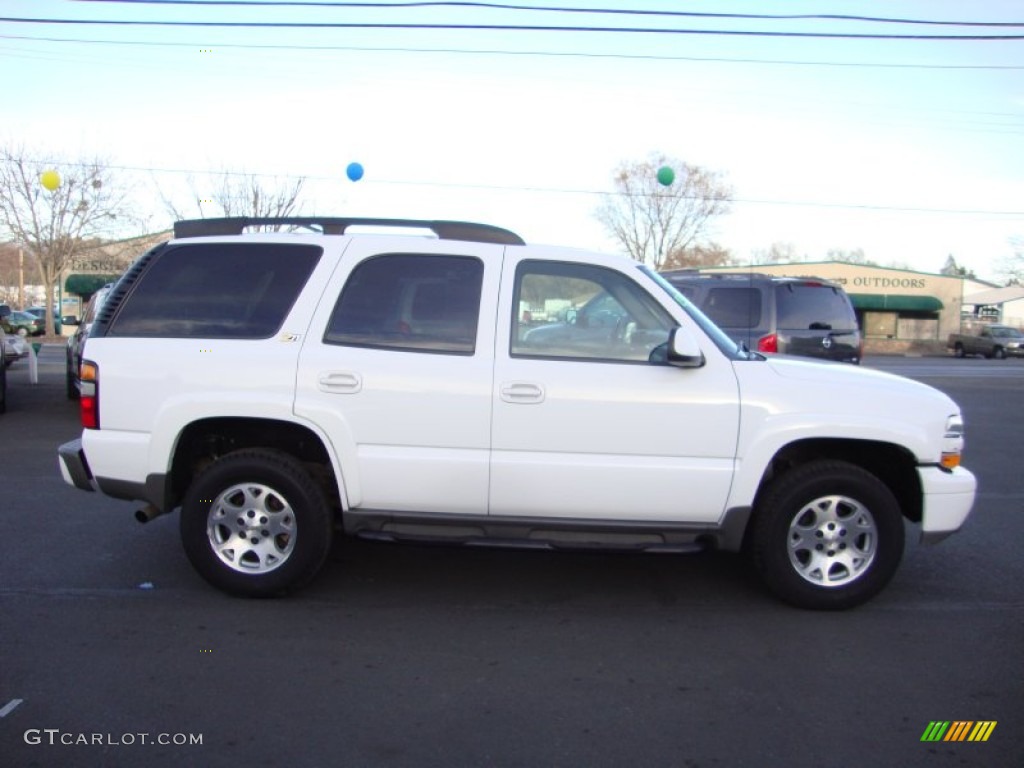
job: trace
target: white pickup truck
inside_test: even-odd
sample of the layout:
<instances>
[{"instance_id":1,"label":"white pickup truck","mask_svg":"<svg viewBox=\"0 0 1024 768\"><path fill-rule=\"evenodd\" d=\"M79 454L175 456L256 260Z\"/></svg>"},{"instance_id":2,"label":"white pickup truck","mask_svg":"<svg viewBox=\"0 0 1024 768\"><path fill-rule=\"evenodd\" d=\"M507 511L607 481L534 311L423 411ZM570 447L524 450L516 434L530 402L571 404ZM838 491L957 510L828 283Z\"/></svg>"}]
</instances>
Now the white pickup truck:
<instances>
[{"instance_id":1,"label":"white pickup truck","mask_svg":"<svg viewBox=\"0 0 1024 768\"><path fill-rule=\"evenodd\" d=\"M908 521L934 542L959 529L973 506L976 479L960 465L964 427L958 407L946 394L911 380L850 366L764 356L737 346L657 274L628 258L524 243L508 230L464 222L307 218L179 221L175 239L142 255L114 287L92 327L80 369L83 433L58 449L64 479L79 488L144 502L140 521L180 508L181 541L193 565L214 586L241 596L279 594L303 584L320 570L336 532L382 538L682 552L712 548L747 552L766 587L789 603L808 608L846 608L870 599L888 583L900 563ZM315 233L244 233L246 227L268 223L313 229ZM388 226L390 232L353 234L351 225ZM523 309L567 306L555 319Z\"/></svg>"}]
</instances>

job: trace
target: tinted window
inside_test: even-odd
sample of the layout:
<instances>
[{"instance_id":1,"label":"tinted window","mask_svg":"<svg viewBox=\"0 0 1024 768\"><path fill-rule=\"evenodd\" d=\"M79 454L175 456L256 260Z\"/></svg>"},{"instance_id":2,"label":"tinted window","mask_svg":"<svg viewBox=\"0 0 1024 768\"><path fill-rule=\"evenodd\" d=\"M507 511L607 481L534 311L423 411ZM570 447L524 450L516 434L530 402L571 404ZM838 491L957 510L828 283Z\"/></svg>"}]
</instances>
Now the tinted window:
<instances>
[{"instance_id":1,"label":"tinted window","mask_svg":"<svg viewBox=\"0 0 1024 768\"><path fill-rule=\"evenodd\" d=\"M526 261L517 269L515 306L520 308L513 317L511 351L512 356L594 360L609 362L647 362L653 348L665 342L674 323L670 315L638 285L621 274L612 270L584 265L553 262Z\"/></svg>"},{"instance_id":2,"label":"tinted window","mask_svg":"<svg viewBox=\"0 0 1024 768\"><path fill-rule=\"evenodd\" d=\"M322 253L317 246L264 243L219 243L172 246L149 266L115 315L107 335L114 336L194 338L268 338L277 332Z\"/></svg>"},{"instance_id":3,"label":"tinted window","mask_svg":"<svg viewBox=\"0 0 1024 768\"><path fill-rule=\"evenodd\" d=\"M761 324L762 304L762 295L759 289L752 287L714 287L709 290L705 301L701 308L706 315L717 325L723 328L756 328Z\"/></svg>"},{"instance_id":4,"label":"tinted window","mask_svg":"<svg viewBox=\"0 0 1024 768\"><path fill-rule=\"evenodd\" d=\"M333 313L324 339L326 343L410 351L458 354L474 354L484 265L480 260L470 257L405 254L390 254L367 259L355 268L347 281Z\"/></svg>"},{"instance_id":5,"label":"tinted window","mask_svg":"<svg viewBox=\"0 0 1024 768\"><path fill-rule=\"evenodd\" d=\"M851 306L845 296L839 289L829 286L793 283L776 285L777 327L781 330L847 330L856 328L856 320Z\"/></svg>"}]
</instances>

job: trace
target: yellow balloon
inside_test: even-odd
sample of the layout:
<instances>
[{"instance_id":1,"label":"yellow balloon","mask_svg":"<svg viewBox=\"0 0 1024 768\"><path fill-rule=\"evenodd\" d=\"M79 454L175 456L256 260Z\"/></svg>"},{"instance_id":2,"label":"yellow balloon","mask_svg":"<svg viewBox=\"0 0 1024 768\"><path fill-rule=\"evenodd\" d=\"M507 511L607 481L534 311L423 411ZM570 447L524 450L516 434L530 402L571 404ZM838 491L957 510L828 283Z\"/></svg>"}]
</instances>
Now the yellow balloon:
<instances>
[{"instance_id":1,"label":"yellow balloon","mask_svg":"<svg viewBox=\"0 0 1024 768\"><path fill-rule=\"evenodd\" d=\"M61 178L58 172L54 170L45 170L40 176L40 181L43 187L49 191L55 191L61 184Z\"/></svg>"}]
</instances>

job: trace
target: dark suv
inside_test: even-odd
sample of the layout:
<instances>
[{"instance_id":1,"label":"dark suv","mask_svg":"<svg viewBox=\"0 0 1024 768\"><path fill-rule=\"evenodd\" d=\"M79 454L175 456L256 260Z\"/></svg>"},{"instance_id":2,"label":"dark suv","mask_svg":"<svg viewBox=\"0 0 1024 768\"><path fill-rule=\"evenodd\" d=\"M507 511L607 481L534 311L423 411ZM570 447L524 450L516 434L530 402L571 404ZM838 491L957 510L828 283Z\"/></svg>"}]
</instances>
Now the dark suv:
<instances>
[{"instance_id":1,"label":"dark suv","mask_svg":"<svg viewBox=\"0 0 1024 768\"><path fill-rule=\"evenodd\" d=\"M66 348L66 393L69 400L79 400L81 386L81 382L79 377L82 354L96 315L101 309L106 298L113 286L112 282L108 283L97 290L90 298L74 333L68 337Z\"/></svg>"},{"instance_id":2,"label":"dark suv","mask_svg":"<svg viewBox=\"0 0 1024 768\"><path fill-rule=\"evenodd\" d=\"M784 277L758 273L699 273L689 270L675 270L662 273L666 279L734 340L757 352L788 354L857 364L861 360L863 348L861 335L850 299L840 285L818 278Z\"/></svg>"}]
</instances>

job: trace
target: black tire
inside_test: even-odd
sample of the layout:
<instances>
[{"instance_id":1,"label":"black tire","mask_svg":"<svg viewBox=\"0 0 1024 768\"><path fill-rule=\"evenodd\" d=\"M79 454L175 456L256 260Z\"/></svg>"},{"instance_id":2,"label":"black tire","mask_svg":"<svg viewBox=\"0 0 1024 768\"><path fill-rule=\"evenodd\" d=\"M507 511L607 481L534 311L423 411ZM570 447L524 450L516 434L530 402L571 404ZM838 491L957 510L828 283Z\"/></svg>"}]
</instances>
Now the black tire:
<instances>
[{"instance_id":1,"label":"black tire","mask_svg":"<svg viewBox=\"0 0 1024 768\"><path fill-rule=\"evenodd\" d=\"M323 491L299 462L283 452L261 449L247 449L228 454L214 463L193 480L183 499L180 520L180 532L185 552L195 568L210 584L230 594L249 597L265 597L283 594L304 585L320 570L330 550L333 531L331 510Z\"/></svg>"},{"instance_id":2,"label":"black tire","mask_svg":"<svg viewBox=\"0 0 1024 768\"><path fill-rule=\"evenodd\" d=\"M962 343L958 342L954 346L954 356L957 358L965 358L965 351Z\"/></svg>"},{"instance_id":3,"label":"black tire","mask_svg":"<svg viewBox=\"0 0 1024 768\"><path fill-rule=\"evenodd\" d=\"M822 460L795 468L775 480L758 501L750 525L748 544L753 566L767 588L784 601L798 607L812 609L846 609L860 605L879 593L893 577L902 557L904 546L904 524L898 503L890 490L878 478L857 466L842 461Z\"/></svg>"},{"instance_id":4,"label":"black tire","mask_svg":"<svg viewBox=\"0 0 1024 768\"><path fill-rule=\"evenodd\" d=\"M993 349L993 356L997 359L1006 359L1006 352L1004 348L998 346Z\"/></svg>"}]
</instances>

